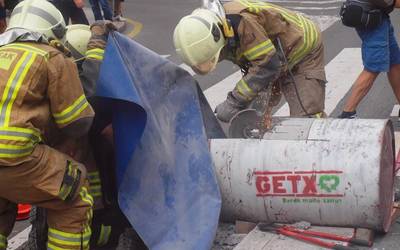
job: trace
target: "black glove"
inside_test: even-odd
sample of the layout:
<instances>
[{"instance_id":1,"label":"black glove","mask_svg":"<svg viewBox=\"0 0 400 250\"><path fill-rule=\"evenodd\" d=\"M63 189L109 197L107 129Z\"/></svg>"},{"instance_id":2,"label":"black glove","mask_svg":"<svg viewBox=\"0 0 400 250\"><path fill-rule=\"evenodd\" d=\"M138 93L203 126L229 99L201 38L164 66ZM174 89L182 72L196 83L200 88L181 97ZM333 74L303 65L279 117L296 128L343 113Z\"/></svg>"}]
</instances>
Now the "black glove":
<instances>
[{"instance_id":1,"label":"black glove","mask_svg":"<svg viewBox=\"0 0 400 250\"><path fill-rule=\"evenodd\" d=\"M357 116L356 111L349 112L343 111L338 117L338 118L343 119L353 119L357 118Z\"/></svg>"},{"instance_id":2,"label":"black glove","mask_svg":"<svg viewBox=\"0 0 400 250\"><path fill-rule=\"evenodd\" d=\"M99 48L103 48L104 50L108 37L109 33L112 31L116 31L117 29L115 25L110 21L106 20L101 20L103 21L97 21L93 23L90 27L90 28L92 35L89 41L88 45L88 49Z\"/></svg>"},{"instance_id":3,"label":"black glove","mask_svg":"<svg viewBox=\"0 0 400 250\"><path fill-rule=\"evenodd\" d=\"M222 103L217 106L215 110L216 115L219 120L223 122L228 122L240 111L246 108L248 105L247 103L241 102L235 98L232 94L232 92L229 92L226 100Z\"/></svg>"}]
</instances>

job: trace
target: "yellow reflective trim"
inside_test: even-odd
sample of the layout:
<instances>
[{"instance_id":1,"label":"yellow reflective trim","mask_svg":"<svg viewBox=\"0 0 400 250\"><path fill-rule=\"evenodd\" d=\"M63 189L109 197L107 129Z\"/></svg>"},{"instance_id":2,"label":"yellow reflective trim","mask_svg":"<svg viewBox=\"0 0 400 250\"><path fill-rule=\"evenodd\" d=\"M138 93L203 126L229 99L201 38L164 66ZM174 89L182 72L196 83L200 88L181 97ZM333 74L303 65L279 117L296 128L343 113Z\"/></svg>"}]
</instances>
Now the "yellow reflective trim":
<instances>
[{"instance_id":1,"label":"yellow reflective trim","mask_svg":"<svg viewBox=\"0 0 400 250\"><path fill-rule=\"evenodd\" d=\"M36 54L38 54L44 57L46 58L44 59L48 59L49 55L50 54L46 51L40 49L33 46L22 43L11 43L13 44L9 44L2 47L0 49L1 50L10 48L19 50L32 52Z\"/></svg>"},{"instance_id":2,"label":"yellow reflective trim","mask_svg":"<svg viewBox=\"0 0 400 250\"><path fill-rule=\"evenodd\" d=\"M51 233L53 235L58 235L66 238L75 239L81 239L81 233L70 233L61 231L53 228L49 228L49 233ZM89 230L84 230L83 235L84 238L90 235L91 233L91 231Z\"/></svg>"},{"instance_id":3,"label":"yellow reflective trim","mask_svg":"<svg viewBox=\"0 0 400 250\"><path fill-rule=\"evenodd\" d=\"M316 113L314 116L315 118L319 118L318 119L323 117L324 113L322 112L318 112L320 113Z\"/></svg>"},{"instance_id":4,"label":"yellow reflective trim","mask_svg":"<svg viewBox=\"0 0 400 250\"><path fill-rule=\"evenodd\" d=\"M274 51L275 49L275 48L272 44L270 47L266 48L261 51L257 52L259 53L254 54L250 57L251 56L247 57L248 61L249 59L250 61L255 59L263 55L266 55Z\"/></svg>"},{"instance_id":5,"label":"yellow reflective trim","mask_svg":"<svg viewBox=\"0 0 400 250\"><path fill-rule=\"evenodd\" d=\"M81 95L74 103L62 111L63 112L53 114L53 118L54 117L57 124L64 124L74 120L77 117L81 114L84 109L89 105L86 99L85 95Z\"/></svg>"},{"instance_id":6,"label":"yellow reflective trim","mask_svg":"<svg viewBox=\"0 0 400 250\"><path fill-rule=\"evenodd\" d=\"M103 49L95 48L97 49L93 49L86 51L86 53L85 54L87 58L91 58L99 60L103 60L104 55L104 51Z\"/></svg>"},{"instance_id":7,"label":"yellow reflective trim","mask_svg":"<svg viewBox=\"0 0 400 250\"><path fill-rule=\"evenodd\" d=\"M256 94L248 85L242 78L237 84L236 86L239 93L244 97L248 99L250 99L256 95Z\"/></svg>"},{"instance_id":8,"label":"yellow reflective trim","mask_svg":"<svg viewBox=\"0 0 400 250\"><path fill-rule=\"evenodd\" d=\"M9 70L9 69L14 61L18 56L18 54L14 52L10 51L0 51L0 68L5 70Z\"/></svg>"},{"instance_id":9,"label":"yellow reflective trim","mask_svg":"<svg viewBox=\"0 0 400 250\"><path fill-rule=\"evenodd\" d=\"M101 181L99 177L98 177L94 179L89 178L89 180L88 178L90 186L98 184L99 185L101 185Z\"/></svg>"},{"instance_id":10,"label":"yellow reflective trim","mask_svg":"<svg viewBox=\"0 0 400 250\"><path fill-rule=\"evenodd\" d=\"M56 238L52 237L49 234L48 239L48 241L52 241L51 242L65 246L73 246L71 247L81 246L81 239L77 240L79 241L74 241L60 240ZM84 245L84 240L83 243ZM87 241L89 241L88 239Z\"/></svg>"},{"instance_id":11,"label":"yellow reflective trim","mask_svg":"<svg viewBox=\"0 0 400 250\"><path fill-rule=\"evenodd\" d=\"M94 198L102 197L102 193L100 192L91 192L91 196Z\"/></svg>"},{"instance_id":12,"label":"yellow reflective trim","mask_svg":"<svg viewBox=\"0 0 400 250\"><path fill-rule=\"evenodd\" d=\"M88 172L88 176L99 176L99 172L98 171L94 171L92 172Z\"/></svg>"},{"instance_id":13,"label":"yellow reflective trim","mask_svg":"<svg viewBox=\"0 0 400 250\"><path fill-rule=\"evenodd\" d=\"M24 128L12 127L0 127L0 139L5 140L9 140L25 142L32 142L36 143L41 141L42 140L40 134L36 130Z\"/></svg>"},{"instance_id":14,"label":"yellow reflective trim","mask_svg":"<svg viewBox=\"0 0 400 250\"><path fill-rule=\"evenodd\" d=\"M81 199L92 206L93 206L93 199L91 195L89 194L87 189L85 188L87 187L82 187L81 191L80 192Z\"/></svg>"},{"instance_id":15,"label":"yellow reflective trim","mask_svg":"<svg viewBox=\"0 0 400 250\"><path fill-rule=\"evenodd\" d=\"M36 54L33 54L29 61L27 63L20 77L19 78L8 104L6 110L5 121L4 125L6 128L9 124L11 114L12 106L16 99L21 86L26 77L26 76L30 69L32 65L36 58Z\"/></svg>"},{"instance_id":16,"label":"yellow reflective trim","mask_svg":"<svg viewBox=\"0 0 400 250\"><path fill-rule=\"evenodd\" d=\"M102 246L106 244L109 240L112 228L110 227L112 226L106 226L102 224L101 227L99 239L98 238L97 244L98 246Z\"/></svg>"},{"instance_id":17,"label":"yellow reflective trim","mask_svg":"<svg viewBox=\"0 0 400 250\"><path fill-rule=\"evenodd\" d=\"M0 104L0 111L1 113L4 111L2 111L4 104L7 100L8 95L13 82L22 65L29 54L29 52L25 52L19 60L16 65L7 81L6 86L3 92L2 98ZM0 123L2 123L1 121Z\"/></svg>"},{"instance_id":18,"label":"yellow reflective trim","mask_svg":"<svg viewBox=\"0 0 400 250\"><path fill-rule=\"evenodd\" d=\"M59 192L59 195L62 200L65 200L71 192L72 190L72 186L67 184L63 183L61 188ZM77 172L77 168L72 168L72 166L69 162L68 166L67 175L71 177L75 180L76 179L78 174Z\"/></svg>"},{"instance_id":19,"label":"yellow reflective trim","mask_svg":"<svg viewBox=\"0 0 400 250\"><path fill-rule=\"evenodd\" d=\"M271 40L269 39L259 44L248 50L243 53L245 57L249 60L252 60L264 54L268 54L269 52L273 51L274 47Z\"/></svg>"},{"instance_id":20,"label":"yellow reflective trim","mask_svg":"<svg viewBox=\"0 0 400 250\"><path fill-rule=\"evenodd\" d=\"M34 148L34 146L33 144L23 145L22 146L18 145L4 144L0 144L0 158L16 158L24 156L29 155L31 154Z\"/></svg>"},{"instance_id":21,"label":"yellow reflective trim","mask_svg":"<svg viewBox=\"0 0 400 250\"><path fill-rule=\"evenodd\" d=\"M101 188L100 184L99 186L94 186L89 187L89 192L92 197L97 197L102 195Z\"/></svg>"},{"instance_id":22,"label":"yellow reflective trim","mask_svg":"<svg viewBox=\"0 0 400 250\"><path fill-rule=\"evenodd\" d=\"M63 248L56 246L52 244L48 241L47 244L47 250L65 250L67 249Z\"/></svg>"},{"instance_id":23,"label":"yellow reflective trim","mask_svg":"<svg viewBox=\"0 0 400 250\"><path fill-rule=\"evenodd\" d=\"M290 13L285 9L277 5L259 1L253 1L239 0L240 3L247 7L248 7L250 12L258 13L263 9L271 9L276 11L280 13L286 20L291 22L296 25L300 26L300 23L295 13Z\"/></svg>"},{"instance_id":24,"label":"yellow reflective trim","mask_svg":"<svg viewBox=\"0 0 400 250\"><path fill-rule=\"evenodd\" d=\"M7 247L7 237L1 234L0 235L0 248L2 249L6 249Z\"/></svg>"}]
</instances>

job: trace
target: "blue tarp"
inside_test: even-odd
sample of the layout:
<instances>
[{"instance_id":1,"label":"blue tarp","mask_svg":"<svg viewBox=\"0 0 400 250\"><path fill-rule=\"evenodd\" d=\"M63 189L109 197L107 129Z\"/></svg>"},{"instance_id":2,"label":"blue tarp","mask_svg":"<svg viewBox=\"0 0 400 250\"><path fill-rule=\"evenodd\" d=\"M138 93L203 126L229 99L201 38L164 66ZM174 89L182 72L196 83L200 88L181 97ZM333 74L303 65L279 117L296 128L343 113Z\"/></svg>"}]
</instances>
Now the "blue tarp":
<instances>
[{"instance_id":1,"label":"blue tarp","mask_svg":"<svg viewBox=\"0 0 400 250\"><path fill-rule=\"evenodd\" d=\"M96 95L104 98L109 101L109 106L112 110L117 163L117 178L120 207L132 225L150 249L176 250L209 249L212 245L218 223L221 203L220 194L213 168L211 157L208 148L208 136L222 137L222 131L218 125L195 80L185 71L169 61L125 36L118 33L112 33L109 38L104 59L101 68Z\"/></svg>"}]
</instances>

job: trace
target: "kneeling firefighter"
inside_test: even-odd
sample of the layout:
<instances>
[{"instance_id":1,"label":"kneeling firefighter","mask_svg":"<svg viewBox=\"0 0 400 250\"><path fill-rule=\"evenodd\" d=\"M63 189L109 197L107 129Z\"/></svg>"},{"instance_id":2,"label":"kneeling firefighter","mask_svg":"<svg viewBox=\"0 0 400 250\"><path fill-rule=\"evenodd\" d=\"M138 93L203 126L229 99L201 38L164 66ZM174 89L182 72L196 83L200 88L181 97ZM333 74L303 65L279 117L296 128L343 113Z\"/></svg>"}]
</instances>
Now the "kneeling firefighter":
<instances>
[{"instance_id":1,"label":"kneeling firefighter","mask_svg":"<svg viewBox=\"0 0 400 250\"><path fill-rule=\"evenodd\" d=\"M260 91L264 90L271 83L282 91L289 105L291 116L297 116L320 117L324 115L325 88L326 78L324 69L323 46L320 31L313 22L300 14L288 10L276 5L259 1L238 0L227 2L216 11L205 8L196 9L189 15L182 18L175 29L173 39L176 50L186 64L190 65L196 73L207 74L214 69L218 61L226 59L231 61L240 67L244 75L233 90L228 93L227 99L216 107L217 118L224 122L229 122L233 116L241 110L247 108Z\"/></svg>"},{"instance_id":2,"label":"kneeling firefighter","mask_svg":"<svg viewBox=\"0 0 400 250\"><path fill-rule=\"evenodd\" d=\"M61 13L51 4L44 0L25 0L17 5L12 13L7 31L0 36L0 89L2 93L0 123L0 249L6 249L8 236L12 230L16 214L16 203L28 203L47 210L48 236L47 249L88 249L91 232L90 226L92 215L93 199L89 193L85 167L66 154L48 146L48 141L52 140L47 132L55 127L69 137L79 138L88 133L94 117L94 113L83 92L76 65L60 51L50 45L49 41L54 39L63 40L65 36L65 24Z\"/></svg>"},{"instance_id":3,"label":"kneeling firefighter","mask_svg":"<svg viewBox=\"0 0 400 250\"><path fill-rule=\"evenodd\" d=\"M104 112L105 110L95 96L96 85L100 69L109 32L117 29L110 21L101 21L93 23L90 27L86 25L71 25L67 27L65 46L70 51L78 66L80 77L85 94L89 102L95 110L96 114L89 136L81 137L79 145L85 145L84 147L80 147L73 157L77 160L85 163L88 171L89 186L89 192L94 199L94 214L93 219L91 245L98 247L108 248L115 247L118 242L119 237L126 227L131 227L129 223L118 207L115 171L114 151L112 143L111 115Z\"/></svg>"}]
</instances>

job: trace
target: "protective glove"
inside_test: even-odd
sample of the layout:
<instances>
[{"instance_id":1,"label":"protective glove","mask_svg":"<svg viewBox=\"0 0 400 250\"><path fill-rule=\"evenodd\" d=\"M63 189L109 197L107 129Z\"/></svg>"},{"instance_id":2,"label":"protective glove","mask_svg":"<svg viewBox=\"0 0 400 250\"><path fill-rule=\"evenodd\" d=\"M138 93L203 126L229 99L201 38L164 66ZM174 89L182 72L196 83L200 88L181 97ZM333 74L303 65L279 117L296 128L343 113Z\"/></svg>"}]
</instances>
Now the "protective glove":
<instances>
[{"instance_id":1,"label":"protective glove","mask_svg":"<svg viewBox=\"0 0 400 250\"><path fill-rule=\"evenodd\" d=\"M229 92L226 100L222 103L218 105L217 106L215 110L216 115L219 120L223 122L228 122L240 111L244 109L248 106L247 103L241 102L235 98L232 94L232 92Z\"/></svg>"},{"instance_id":2,"label":"protective glove","mask_svg":"<svg viewBox=\"0 0 400 250\"><path fill-rule=\"evenodd\" d=\"M100 48L104 49L107 42L108 36L111 31L116 31L117 29L115 25L110 21L106 20L101 20L103 21L97 21L93 23L90 27L90 28L92 34L88 44L88 49Z\"/></svg>"},{"instance_id":3,"label":"protective glove","mask_svg":"<svg viewBox=\"0 0 400 250\"><path fill-rule=\"evenodd\" d=\"M344 111L337 117L340 119L353 119L357 118L357 116L356 111L348 112Z\"/></svg>"}]
</instances>

